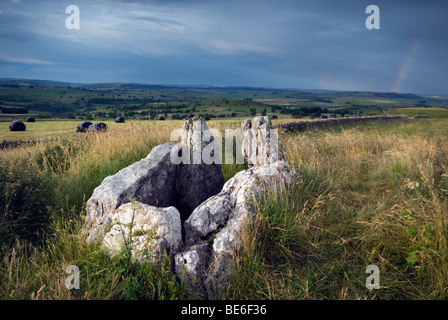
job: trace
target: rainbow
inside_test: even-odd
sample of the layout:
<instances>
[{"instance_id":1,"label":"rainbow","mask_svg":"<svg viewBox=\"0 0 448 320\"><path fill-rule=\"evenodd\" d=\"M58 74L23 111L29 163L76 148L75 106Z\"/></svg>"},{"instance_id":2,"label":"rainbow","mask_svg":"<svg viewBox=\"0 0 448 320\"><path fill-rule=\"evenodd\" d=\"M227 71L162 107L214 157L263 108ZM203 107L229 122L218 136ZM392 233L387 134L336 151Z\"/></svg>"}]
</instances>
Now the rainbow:
<instances>
[{"instance_id":1,"label":"rainbow","mask_svg":"<svg viewBox=\"0 0 448 320\"><path fill-rule=\"evenodd\" d=\"M405 79L409 72L410 68L411 65L421 44L421 39L417 39L413 41L413 42L410 49L407 54L401 66L397 75L396 76L395 81L392 88L392 92L399 92L402 90L402 86Z\"/></svg>"}]
</instances>

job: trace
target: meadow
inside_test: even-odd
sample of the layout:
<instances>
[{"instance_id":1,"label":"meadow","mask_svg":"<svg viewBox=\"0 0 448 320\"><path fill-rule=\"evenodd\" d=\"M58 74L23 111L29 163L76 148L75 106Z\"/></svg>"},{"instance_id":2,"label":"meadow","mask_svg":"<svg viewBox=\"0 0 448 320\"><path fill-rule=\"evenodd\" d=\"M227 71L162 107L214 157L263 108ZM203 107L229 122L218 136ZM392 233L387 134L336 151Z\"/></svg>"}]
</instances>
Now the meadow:
<instances>
[{"instance_id":1,"label":"meadow","mask_svg":"<svg viewBox=\"0 0 448 320\"><path fill-rule=\"evenodd\" d=\"M371 123L298 132L280 132L288 160L304 173L290 189L280 193L268 193L256 206L256 222L248 228L244 244L244 255L239 256L231 282L220 299L448 299L448 126L445 118L430 118ZM110 124L110 131L100 134L74 134L77 121L64 122L53 140L32 146L0 151L0 243L0 299L195 299L182 282L175 279L169 265L158 271L149 265L135 265L122 255L110 257L97 246L85 244L79 233L83 221L85 202L105 177L146 156L154 146L169 141L170 132L181 126L182 121L130 121L123 124ZM69 291L65 286L67 265L77 265L80 269L81 290ZM366 267L373 264L380 269L380 289L366 289ZM241 119L211 120L208 126L222 130L240 127ZM226 180L242 169L244 165L223 165L223 172ZM53 124L49 121L41 126Z\"/></svg>"}]
</instances>

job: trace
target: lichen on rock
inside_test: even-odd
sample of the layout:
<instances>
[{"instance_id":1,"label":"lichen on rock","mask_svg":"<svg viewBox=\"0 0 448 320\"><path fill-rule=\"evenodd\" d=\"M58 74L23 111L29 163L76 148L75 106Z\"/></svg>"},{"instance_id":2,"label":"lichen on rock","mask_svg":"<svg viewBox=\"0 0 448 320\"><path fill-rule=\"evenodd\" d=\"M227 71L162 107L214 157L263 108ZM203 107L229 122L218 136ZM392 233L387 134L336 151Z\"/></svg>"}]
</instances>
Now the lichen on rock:
<instances>
[{"instance_id":1,"label":"lichen on rock","mask_svg":"<svg viewBox=\"0 0 448 320\"><path fill-rule=\"evenodd\" d=\"M254 203L270 191L274 192L287 189L298 175L298 171L287 163L284 150L276 132L272 130L269 116L243 120L241 128L243 136L241 151L249 165L249 169L241 171L225 183L220 163L203 161L201 157L204 153L220 150L204 119L189 119L184 124L180 144L167 143L154 148L147 157L104 179L103 183L95 189L86 206L87 215L82 231L88 242L100 242L109 253L114 254L129 248L135 261L157 264L166 253L170 257L178 277L184 279L190 289L199 295L213 299L225 285L232 270L236 257L242 253L242 242L245 226L253 221L255 213ZM183 162L172 161L173 155L178 156L181 150ZM176 183L180 192L176 194Z\"/></svg>"}]
</instances>

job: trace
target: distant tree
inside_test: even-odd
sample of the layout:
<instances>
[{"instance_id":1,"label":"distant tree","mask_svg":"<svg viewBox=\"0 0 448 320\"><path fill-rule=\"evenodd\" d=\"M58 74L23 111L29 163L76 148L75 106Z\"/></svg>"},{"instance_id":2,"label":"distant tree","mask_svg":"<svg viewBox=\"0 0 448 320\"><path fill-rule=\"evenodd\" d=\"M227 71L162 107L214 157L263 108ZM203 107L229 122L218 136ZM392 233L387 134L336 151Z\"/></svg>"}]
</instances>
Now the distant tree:
<instances>
[{"instance_id":1,"label":"distant tree","mask_svg":"<svg viewBox=\"0 0 448 320\"><path fill-rule=\"evenodd\" d=\"M267 109L263 109L262 114L261 112L262 116L266 116L267 112Z\"/></svg>"},{"instance_id":2,"label":"distant tree","mask_svg":"<svg viewBox=\"0 0 448 320\"><path fill-rule=\"evenodd\" d=\"M256 114L256 109L255 108L251 108L250 110L250 114L253 116L257 115Z\"/></svg>"},{"instance_id":3,"label":"distant tree","mask_svg":"<svg viewBox=\"0 0 448 320\"><path fill-rule=\"evenodd\" d=\"M150 119L156 119L158 114L157 113L156 111L150 111Z\"/></svg>"},{"instance_id":4,"label":"distant tree","mask_svg":"<svg viewBox=\"0 0 448 320\"><path fill-rule=\"evenodd\" d=\"M2 107L1 110L2 113L7 114L27 114L28 112L29 111L25 108L21 107Z\"/></svg>"}]
</instances>

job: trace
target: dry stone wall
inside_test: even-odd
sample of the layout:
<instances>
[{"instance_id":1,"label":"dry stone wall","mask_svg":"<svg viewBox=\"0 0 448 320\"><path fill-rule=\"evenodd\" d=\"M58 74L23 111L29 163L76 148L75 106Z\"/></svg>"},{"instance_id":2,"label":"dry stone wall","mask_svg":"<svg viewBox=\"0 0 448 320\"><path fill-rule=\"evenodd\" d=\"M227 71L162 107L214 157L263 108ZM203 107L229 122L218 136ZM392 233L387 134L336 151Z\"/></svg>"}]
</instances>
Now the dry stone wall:
<instances>
[{"instance_id":1,"label":"dry stone wall","mask_svg":"<svg viewBox=\"0 0 448 320\"><path fill-rule=\"evenodd\" d=\"M295 130L303 130L309 128L314 128L323 127L334 126L342 124L351 124L367 122L372 121L376 121L397 120L407 118L402 116L372 116L368 117L361 117L339 118L334 118L317 120L309 121L303 121L289 122L278 124L273 126L273 128L277 128Z\"/></svg>"}]
</instances>

